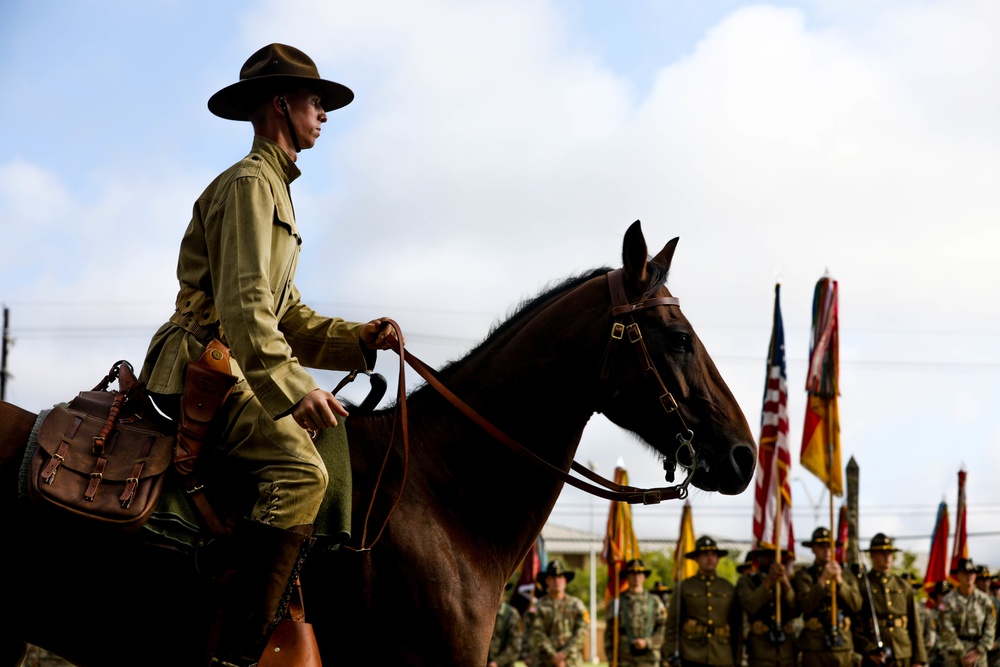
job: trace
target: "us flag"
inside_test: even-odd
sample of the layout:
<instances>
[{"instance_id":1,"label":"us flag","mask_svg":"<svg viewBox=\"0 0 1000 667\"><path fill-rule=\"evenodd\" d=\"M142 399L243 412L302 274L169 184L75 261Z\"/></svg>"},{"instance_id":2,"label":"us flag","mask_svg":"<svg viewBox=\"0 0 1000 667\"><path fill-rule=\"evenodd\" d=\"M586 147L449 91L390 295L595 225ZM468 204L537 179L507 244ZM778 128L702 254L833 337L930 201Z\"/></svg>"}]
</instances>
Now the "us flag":
<instances>
[{"instance_id":1,"label":"us flag","mask_svg":"<svg viewBox=\"0 0 1000 667\"><path fill-rule=\"evenodd\" d=\"M789 482L791 459L788 437L787 395L786 369L783 324L780 307L780 283L775 288L774 318L767 363L767 374L763 402L753 518L754 545L766 544L772 547L780 542L784 544L789 552L794 552L794 539L791 517L791 494Z\"/></svg>"}]
</instances>

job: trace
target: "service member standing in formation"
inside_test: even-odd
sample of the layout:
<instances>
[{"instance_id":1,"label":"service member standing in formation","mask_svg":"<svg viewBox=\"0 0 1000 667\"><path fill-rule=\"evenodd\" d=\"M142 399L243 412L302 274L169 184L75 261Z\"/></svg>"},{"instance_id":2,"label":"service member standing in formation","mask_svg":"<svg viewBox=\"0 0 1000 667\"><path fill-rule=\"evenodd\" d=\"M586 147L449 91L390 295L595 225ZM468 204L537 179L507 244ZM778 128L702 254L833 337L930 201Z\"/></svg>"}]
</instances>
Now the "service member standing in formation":
<instances>
[{"instance_id":1,"label":"service member standing in formation","mask_svg":"<svg viewBox=\"0 0 1000 667\"><path fill-rule=\"evenodd\" d=\"M803 546L810 547L816 559L810 567L796 568L792 581L795 594L803 616L803 626L796 643L802 655L801 667L853 667L853 642L851 634L851 617L861 609L862 601L856 576L844 576L841 566L832 557L834 544L829 529L822 527L814 529L811 540L802 542ZM836 613L836 625L832 622ZM836 597L832 594L835 587Z\"/></svg>"},{"instance_id":2,"label":"service member standing in formation","mask_svg":"<svg viewBox=\"0 0 1000 667\"><path fill-rule=\"evenodd\" d=\"M517 610L506 601L501 594L495 625L488 652L487 667L512 667L520 657L522 648L522 636L521 617ZM513 584L509 583L505 586L505 591L511 588Z\"/></svg>"},{"instance_id":3,"label":"service member standing in formation","mask_svg":"<svg viewBox=\"0 0 1000 667\"><path fill-rule=\"evenodd\" d=\"M531 625L529 633L531 667L581 667L583 663L583 648L590 624L589 615L582 601L566 592L566 586L575 576L575 572L566 569L560 560L553 560L548 565L543 577L545 593L538 601L531 615Z\"/></svg>"},{"instance_id":4,"label":"service member standing in formation","mask_svg":"<svg viewBox=\"0 0 1000 667\"><path fill-rule=\"evenodd\" d=\"M890 667L923 667L927 660L921 620L911 585L900 576L891 572L894 556L899 550L894 547L892 539L882 533L877 533L871 540L868 552L872 565L871 571L866 573L867 583L865 592L863 606L859 619L857 652L866 658L870 664L878 664ZM876 622L879 631L877 637L875 630ZM868 589L871 593L869 604Z\"/></svg>"},{"instance_id":5,"label":"service member standing in formation","mask_svg":"<svg viewBox=\"0 0 1000 667\"><path fill-rule=\"evenodd\" d=\"M695 549L685 554L686 558L698 561L698 573L680 582L670 600L664 650L668 660L675 660L672 656L677 655L683 667L700 667L706 665L725 667L739 664L741 610L735 598L735 587L728 581L716 575L718 560L729 552L719 549L712 537L704 536L696 540Z\"/></svg>"},{"instance_id":6,"label":"service member standing in formation","mask_svg":"<svg viewBox=\"0 0 1000 667\"><path fill-rule=\"evenodd\" d=\"M992 585L996 579L995 575L991 574L989 568L983 565L977 565L976 587L990 598L994 605L994 609L1000 614L1000 599L994 596ZM1000 666L1000 648L995 638L993 646L989 650L987 656L988 667L996 667ZM999 631L996 635L1000 635Z\"/></svg>"},{"instance_id":7,"label":"service member standing in formation","mask_svg":"<svg viewBox=\"0 0 1000 667\"><path fill-rule=\"evenodd\" d=\"M664 640L666 613L665 605L658 596L645 590L644 583L651 570L646 568L641 558L628 561L621 574L625 575L628 588L617 600L609 603L605 633L605 652L610 667L660 667L661 651ZM616 618L616 604L618 611Z\"/></svg>"},{"instance_id":8,"label":"service member standing in formation","mask_svg":"<svg viewBox=\"0 0 1000 667\"><path fill-rule=\"evenodd\" d=\"M987 653L995 638L997 614L992 602L987 596L975 587L976 567L971 559L960 558L952 572L959 584L944 597L939 621L940 641L945 667L987 667Z\"/></svg>"},{"instance_id":9,"label":"service member standing in formation","mask_svg":"<svg viewBox=\"0 0 1000 667\"><path fill-rule=\"evenodd\" d=\"M795 663L793 619L799 615L798 606L787 568L794 559L794 555L785 549L781 549L781 563L775 560L776 547L762 542L758 548L749 552L747 556L756 563L756 571L751 570L740 577L736 585L736 596L745 615L748 628L746 639L747 663L749 667L793 667ZM780 599L780 615L778 604Z\"/></svg>"},{"instance_id":10,"label":"service member standing in formation","mask_svg":"<svg viewBox=\"0 0 1000 667\"><path fill-rule=\"evenodd\" d=\"M944 609L943 600L944 596L952 590L952 585L945 579L936 583L928 596L929 601L928 610L929 625L924 625L924 637L929 667L944 667L944 655L941 648L940 617Z\"/></svg>"},{"instance_id":11,"label":"service member standing in formation","mask_svg":"<svg viewBox=\"0 0 1000 667\"><path fill-rule=\"evenodd\" d=\"M920 594L924 589L923 582L920 577L910 572L904 572L899 575L912 589L915 600L915 606L920 620L927 664L931 664L931 654L936 638L936 628L929 595L925 601L920 600Z\"/></svg>"}]
</instances>

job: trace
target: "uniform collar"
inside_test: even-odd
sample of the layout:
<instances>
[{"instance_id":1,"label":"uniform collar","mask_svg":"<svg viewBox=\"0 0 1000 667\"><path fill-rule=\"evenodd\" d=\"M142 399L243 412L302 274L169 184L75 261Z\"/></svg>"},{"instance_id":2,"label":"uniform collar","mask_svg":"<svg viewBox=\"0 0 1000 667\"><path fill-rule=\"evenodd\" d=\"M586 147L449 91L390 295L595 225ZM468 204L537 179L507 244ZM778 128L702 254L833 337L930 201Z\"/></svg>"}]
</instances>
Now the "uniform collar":
<instances>
[{"instance_id":1,"label":"uniform collar","mask_svg":"<svg viewBox=\"0 0 1000 667\"><path fill-rule=\"evenodd\" d=\"M301 173L299 169L291 158L279 144L268 138L260 135L255 135L253 142L252 151L263 155L278 171L284 175L287 184L289 184L297 178Z\"/></svg>"}]
</instances>

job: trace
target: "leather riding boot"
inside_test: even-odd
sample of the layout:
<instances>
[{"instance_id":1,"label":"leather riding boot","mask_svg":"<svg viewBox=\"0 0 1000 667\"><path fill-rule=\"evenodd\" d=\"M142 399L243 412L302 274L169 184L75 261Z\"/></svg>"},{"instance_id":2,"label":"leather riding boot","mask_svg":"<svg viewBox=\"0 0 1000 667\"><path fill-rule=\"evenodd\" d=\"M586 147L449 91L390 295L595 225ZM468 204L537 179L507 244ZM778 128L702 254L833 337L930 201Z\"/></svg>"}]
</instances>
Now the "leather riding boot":
<instances>
[{"instance_id":1,"label":"leather riding boot","mask_svg":"<svg viewBox=\"0 0 1000 667\"><path fill-rule=\"evenodd\" d=\"M271 630L284 612L296 576L304 560L306 548L312 543L313 525L302 525L286 530L256 521L243 520L234 528L233 539L239 561L232 579L231 588L215 662L250 667L258 662Z\"/></svg>"}]
</instances>

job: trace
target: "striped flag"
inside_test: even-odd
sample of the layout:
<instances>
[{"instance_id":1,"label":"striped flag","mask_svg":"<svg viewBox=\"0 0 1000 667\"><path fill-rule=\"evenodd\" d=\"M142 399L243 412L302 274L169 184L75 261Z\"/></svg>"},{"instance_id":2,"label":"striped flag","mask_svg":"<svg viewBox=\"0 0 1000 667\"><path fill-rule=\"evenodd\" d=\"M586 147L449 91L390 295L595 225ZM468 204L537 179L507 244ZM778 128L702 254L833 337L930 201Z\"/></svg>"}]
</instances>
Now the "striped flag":
<instances>
[{"instance_id":1,"label":"striped flag","mask_svg":"<svg viewBox=\"0 0 1000 667\"><path fill-rule=\"evenodd\" d=\"M539 535L522 561L519 578L515 590L515 594L511 595L509 603L523 616L525 612L534 602L537 583L539 572L546 568L546 556L543 538Z\"/></svg>"},{"instance_id":2,"label":"striped flag","mask_svg":"<svg viewBox=\"0 0 1000 667\"><path fill-rule=\"evenodd\" d=\"M791 493L789 481L791 455L788 437L789 425L787 411L787 382L783 322L780 307L780 284L776 284L773 323L767 362L767 376L764 391L753 516L753 535L755 548L764 542L773 545L783 543L790 552L794 552L794 538L791 517Z\"/></svg>"},{"instance_id":3,"label":"striped flag","mask_svg":"<svg viewBox=\"0 0 1000 667\"><path fill-rule=\"evenodd\" d=\"M679 535L674 554L674 581L679 582L698 573L698 566L697 561L685 558L685 554L695 549L695 540L690 503L686 499L682 511Z\"/></svg>"},{"instance_id":4,"label":"striped flag","mask_svg":"<svg viewBox=\"0 0 1000 667\"><path fill-rule=\"evenodd\" d=\"M617 598L621 592L627 589L627 581L619 574L629 560L641 558L639 546L633 527L630 504L622 501L611 501L608 515L607 528L602 551L602 559L607 566L608 582L605 597L605 601ZM625 469L620 465L615 469L614 482L622 486L628 486L628 477Z\"/></svg>"},{"instance_id":5,"label":"striped flag","mask_svg":"<svg viewBox=\"0 0 1000 667\"><path fill-rule=\"evenodd\" d=\"M835 560L842 565L846 565L848 560L849 546L849 535L848 508L846 503L841 505L838 518L835 547Z\"/></svg>"},{"instance_id":6,"label":"striped flag","mask_svg":"<svg viewBox=\"0 0 1000 667\"><path fill-rule=\"evenodd\" d=\"M965 485L967 472L961 469L958 473L958 497L956 511L956 523L949 572L949 581L957 586L957 580L950 574L950 570L956 570L959 558L969 558L968 551L966 524L966 502Z\"/></svg>"},{"instance_id":7,"label":"striped flag","mask_svg":"<svg viewBox=\"0 0 1000 667\"><path fill-rule=\"evenodd\" d=\"M947 580L949 574L947 545L949 526L949 516L946 502L942 500L939 506L931 543L926 574L925 573L923 588L929 596L938 582Z\"/></svg>"},{"instance_id":8,"label":"striped flag","mask_svg":"<svg viewBox=\"0 0 1000 667\"><path fill-rule=\"evenodd\" d=\"M825 275L818 281L814 290L812 332L806 386L808 394L808 403L803 430L803 439L800 457L802 466L821 480L832 495L842 496L844 488L841 455L838 400L839 390L839 358L838 283Z\"/></svg>"}]
</instances>

